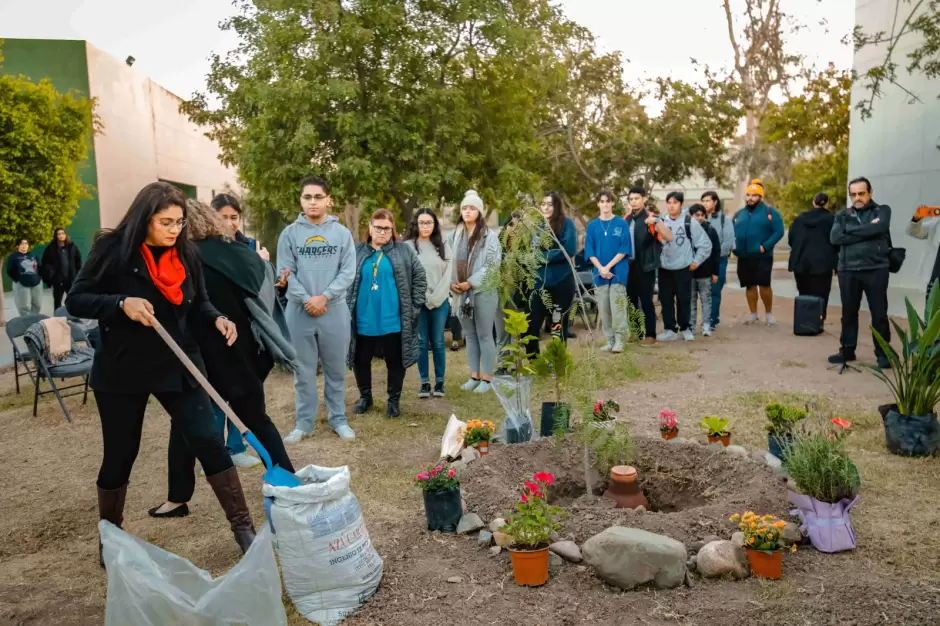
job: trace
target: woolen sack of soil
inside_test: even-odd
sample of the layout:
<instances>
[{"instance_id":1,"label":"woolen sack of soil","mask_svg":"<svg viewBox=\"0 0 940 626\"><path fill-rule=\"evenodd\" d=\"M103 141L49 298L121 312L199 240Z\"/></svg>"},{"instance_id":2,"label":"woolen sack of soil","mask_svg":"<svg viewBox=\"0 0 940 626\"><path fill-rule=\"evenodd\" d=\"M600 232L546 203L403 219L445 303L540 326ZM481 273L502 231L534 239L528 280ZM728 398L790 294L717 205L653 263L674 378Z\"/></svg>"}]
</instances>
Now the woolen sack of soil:
<instances>
[{"instance_id":1,"label":"woolen sack of soil","mask_svg":"<svg viewBox=\"0 0 940 626\"><path fill-rule=\"evenodd\" d=\"M361 513L359 502L349 489L350 473L348 467L328 468L310 465L295 473L305 484L291 488L263 484L264 495L273 499L270 509L270 517L276 529L276 547L287 593L297 609L305 618L322 626L334 626L358 609L377 589L382 577L383 562L373 546Z\"/></svg>"}]
</instances>

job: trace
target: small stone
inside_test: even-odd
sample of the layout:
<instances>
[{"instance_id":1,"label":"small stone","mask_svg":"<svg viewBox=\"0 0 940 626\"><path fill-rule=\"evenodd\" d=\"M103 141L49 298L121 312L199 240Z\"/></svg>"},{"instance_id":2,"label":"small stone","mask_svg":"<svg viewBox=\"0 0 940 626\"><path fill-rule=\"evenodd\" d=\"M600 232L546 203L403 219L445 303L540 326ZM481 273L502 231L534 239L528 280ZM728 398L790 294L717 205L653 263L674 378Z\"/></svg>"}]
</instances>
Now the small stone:
<instances>
[{"instance_id":1,"label":"small stone","mask_svg":"<svg viewBox=\"0 0 940 626\"><path fill-rule=\"evenodd\" d=\"M580 563L583 559L580 549L577 544L571 541L562 541L551 544L548 549L553 553L566 560L573 563Z\"/></svg>"},{"instance_id":2,"label":"small stone","mask_svg":"<svg viewBox=\"0 0 940 626\"><path fill-rule=\"evenodd\" d=\"M767 452L763 450L755 450L750 453L750 455L753 460L762 464L766 464L766 456Z\"/></svg>"},{"instance_id":3,"label":"small stone","mask_svg":"<svg viewBox=\"0 0 940 626\"><path fill-rule=\"evenodd\" d=\"M779 458L768 452L764 453L764 461L767 466L773 468L779 468L782 466L782 462Z\"/></svg>"},{"instance_id":4,"label":"small stone","mask_svg":"<svg viewBox=\"0 0 940 626\"><path fill-rule=\"evenodd\" d=\"M745 549L736 547L731 541L720 541L708 542L699 552L696 561L696 570L706 577L719 577L730 574L737 578L746 578L749 573Z\"/></svg>"},{"instance_id":5,"label":"small stone","mask_svg":"<svg viewBox=\"0 0 940 626\"><path fill-rule=\"evenodd\" d=\"M499 545L495 545L490 548L489 551L490 556L496 556L500 554L502 550L502 549Z\"/></svg>"},{"instance_id":6,"label":"small stone","mask_svg":"<svg viewBox=\"0 0 940 626\"><path fill-rule=\"evenodd\" d=\"M732 534L731 541L736 547L744 548L745 537L744 533L739 531Z\"/></svg>"},{"instance_id":7,"label":"small stone","mask_svg":"<svg viewBox=\"0 0 940 626\"><path fill-rule=\"evenodd\" d=\"M702 444L698 440L692 439L685 439L686 443L690 445L697 446L701 446Z\"/></svg>"},{"instance_id":8,"label":"small stone","mask_svg":"<svg viewBox=\"0 0 940 626\"><path fill-rule=\"evenodd\" d=\"M747 458L749 455L747 449L742 446L738 445L731 445L726 448L726 452L734 456L742 458Z\"/></svg>"},{"instance_id":9,"label":"small stone","mask_svg":"<svg viewBox=\"0 0 940 626\"><path fill-rule=\"evenodd\" d=\"M783 529L782 536L787 545L799 544L803 541L803 536L801 531L799 525L791 522L787 522Z\"/></svg>"},{"instance_id":10,"label":"small stone","mask_svg":"<svg viewBox=\"0 0 940 626\"><path fill-rule=\"evenodd\" d=\"M459 520L457 531L458 534L467 534L481 529L485 527L485 525L480 517L475 513L468 513Z\"/></svg>"},{"instance_id":11,"label":"small stone","mask_svg":"<svg viewBox=\"0 0 940 626\"><path fill-rule=\"evenodd\" d=\"M493 532L493 539L496 545L500 547L507 548L510 546L513 540L511 536L505 533L501 532Z\"/></svg>"},{"instance_id":12,"label":"small stone","mask_svg":"<svg viewBox=\"0 0 940 626\"><path fill-rule=\"evenodd\" d=\"M491 533L495 533L500 531L502 527L506 525L505 519L501 518L496 518L490 522L488 527Z\"/></svg>"},{"instance_id":13,"label":"small stone","mask_svg":"<svg viewBox=\"0 0 940 626\"><path fill-rule=\"evenodd\" d=\"M463 578L459 576L448 577L447 582L450 583L455 584L459 584L463 582Z\"/></svg>"},{"instance_id":14,"label":"small stone","mask_svg":"<svg viewBox=\"0 0 940 626\"><path fill-rule=\"evenodd\" d=\"M460 458L464 463L469 464L481 457L480 453L476 448L472 447L466 447L462 449L460 454Z\"/></svg>"},{"instance_id":15,"label":"small stone","mask_svg":"<svg viewBox=\"0 0 940 626\"><path fill-rule=\"evenodd\" d=\"M714 442L707 445L705 449L715 452L724 452L725 446L720 442Z\"/></svg>"},{"instance_id":16,"label":"small stone","mask_svg":"<svg viewBox=\"0 0 940 626\"><path fill-rule=\"evenodd\" d=\"M467 463L461 459L450 464L450 467L456 471L459 474L467 470Z\"/></svg>"},{"instance_id":17,"label":"small stone","mask_svg":"<svg viewBox=\"0 0 940 626\"><path fill-rule=\"evenodd\" d=\"M686 565L689 570L695 570L696 568L696 561L691 558L686 561Z\"/></svg>"},{"instance_id":18,"label":"small stone","mask_svg":"<svg viewBox=\"0 0 940 626\"><path fill-rule=\"evenodd\" d=\"M683 438L679 437L675 437L675 438L668 440L667 439L667 443L675 445L680 445L684 444L686 440Z\"/></svg>"},{"instance_id":19,"label":"small stone","mask_svg":"<svg viewBox=\"0 0 940 626\"><path fill-rule=\"evenodd\" d=\"M462 513L463 514L464 514L468 513L469 509L469 507L466 501L463 497L461 497Z\"/></svg>"},{"instance_id":20,"label":"small stone","mask_svg":"<svg viewBox=\"0 0 940 626\"><path fill-rule=\"evenodd\" d=\"M645 506L641 505L632 510L636 513L643 513L647 512L647 508Z\"/></svg>"},{"instance_id":21,"label":"small stone","mask_svg":"<svg viewBox=\"0 0 940 626\"><path fill-rule=\"evenodd\" d=\"M478 535L478 545L483 546L489 546L492 542L493 536L491 532L482 529Z\"/></svg>"},{"instance_id":22,"label":"small stone","mask_svg":"<svg viewBox=\"0 0 940 626\"><path fill-rule=\"evenodd\" d=\"M695 579L690 571L686 571L684 580L684 584L690 588L694 588L696 585Z\"/></svg>"},{"instance_id":23,"label":"small stone","mask_svg":"<svg viewBox=\"0 0 940 626\"><path fill-rule=\"evenodd\" d=\"M549 563L550 567L557 567L562 566L564 562L562 558L558 555L550 552L549 557Z\"/></svg>"}]
</instances>

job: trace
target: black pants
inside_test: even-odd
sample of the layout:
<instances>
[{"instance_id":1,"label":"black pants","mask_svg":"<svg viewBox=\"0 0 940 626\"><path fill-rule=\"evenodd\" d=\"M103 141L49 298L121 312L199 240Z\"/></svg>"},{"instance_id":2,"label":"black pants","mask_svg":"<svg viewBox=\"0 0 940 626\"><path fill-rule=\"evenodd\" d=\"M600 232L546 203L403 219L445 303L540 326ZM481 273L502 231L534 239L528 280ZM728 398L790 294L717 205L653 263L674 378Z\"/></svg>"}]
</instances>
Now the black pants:
<instances>
[{"instance_id":1,"label":"black pants","mask_svg":"<svg viewBox=\"0 0 940 626\"><path fill-rule=\"evenodd\" d=\"M645 318L645 337L656 338L656 314L654 303L655 270L644 272L635 263L631 263L628 276L627 293L632 306L638 310L642 310Z\"/></svg>"},{"instance_id":2,"label":"black pants","mask_svg":"<svg viewBox=\"0 0 940 626\"><path fill-rule=\"evenodd\" d=\"M551 297L552 308L559 307L561 314L561 338L567 344L567 339L569 320L569 314L575 295L575 282L573 276L568 275L563 281L556 285L545 289ZM551 319L552 311L546 308L539 291L534 291L526 304L528 305L529 323L527 334L536 338L540 336L541 329L547 316ZM529 355L536 355L540 353L538 340L533 340L527 344L527 351Z\"/></svg>"},{"instance_id":3,"label":"black pants","mask_svg":"<svg viewBox=\"0 0 940 626\"><path fill-rule=\"evenodd\" d=\"M462 326L454 310L451 308L451 314L448 320L448 327L451 333L452 341L457 342L461 341L462 337Z\"/></svg>"},{"instance_id":4,"label":"black pants","mask_svg":"<svg viewBox=\"0 0 940 626\"><path fill-rule=\"evenodd\" d=\"M229 404L236 415L257 438L269 454L273 463L293 473L294 469L285 448L281 436L265 410L265 398L263 394L251 394L232 399ZM176 503L190 502L195 488L195 477L194 466L196 457L191 451L183 434L175 427L171 427L168 451L168 501ZM212 474L206 469L207 476Z\"/></svg>"},{"instance_id":5,"label":"black pants","mask_svg":"<svg viewBox=\"0 0 940 626\"><path fill-rule=\"evenodd\" d=\"M403 363L401 333L392 333L380 336L368 336L358 335L356 342L353 367L356 381L360 394L371 394L372 388L372 378L371 365L374 356L380 355L384 358L387 369L387 390L389 397L398 398L401 393L405 376L405 370Z\"/></svg>"},{"instance_id":6,"label":"black pants","mask_svg":"<svg viewBox=\"0 0 940 626\"><path fill-rule=\"evenodd\" d=\"M854 352L857 346L858 332L858 319L862 295L866 296L872 321L872 326L886 341L890 342L890 328L888 316L888 304L887 293L890 274L888 268L867 271L841 271L838 275L842 305L842 345L846 351ZM883 352L875 340L875 357L883 356Z\"/></svg>"},{"instance_id":7,"label":"black pants","mask_svg":"<svg viewBox=\"0 0 940 626\"><path fill-rule=\"evenodd\" d=\"M54 311L60 307L65 296L71 288L71 284L52 284Z\"/></svg>"},{"instance_id":8,"label":"black pants","mask_svg":"<svg viewBox=\"0 0 940 626\"><path fill-rule=\"evenodd\" d=\"M101 420L104 452L97 482L98 487L105 490L115 490L127 484L139 450L143 421L150 393L123 394L94 391ZM169 415L172 428L180 433L188 448L201 463L208 477L227 470L233 466L221 435L217 430L210 398L200 387L177 392L164 392L153 394Z\"/></svg>"},{"instance_id":9,"label":"black pants","mask_svg":"<svg viewBox=\"0 0 940 626\"><path fill-rule=\"evenodd\" d=\"M822 298L824 302L823 319L825 320L827 312L829 297L831 290L833 277L831 273L823 274L814 274L794 273L797 289L800 296L814 296Z\"/></svg>"},{"instance_id":10,"label":"black pants","mask_svg":"<svg viewBox=\"0 0 940 626\"><path fill-rule=\"evenodd\" d=\"M687 268L676 270L659 269L659 292L664 330L682 331L689 330L691 310L691 298L692 272Z\"/></svg>"}]
</instances>

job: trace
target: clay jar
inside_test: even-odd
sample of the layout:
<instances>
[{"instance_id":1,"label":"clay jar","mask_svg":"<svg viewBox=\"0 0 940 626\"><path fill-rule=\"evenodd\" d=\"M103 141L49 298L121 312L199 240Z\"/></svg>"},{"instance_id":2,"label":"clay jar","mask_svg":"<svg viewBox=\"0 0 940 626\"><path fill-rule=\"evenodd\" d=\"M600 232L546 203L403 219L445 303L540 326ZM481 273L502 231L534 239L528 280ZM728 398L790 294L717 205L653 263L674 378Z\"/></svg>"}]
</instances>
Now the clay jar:
<instances>
[{"instance_id":1,"label":"clay jar","mask_svg":"<svg viewBox=\"0 0 940 626\"><path fill-rule=\"evenodd\" d=\"M625 508L634 509L640 506L649 507L648 500L639 488L637 469L631 466L616 466L611 469L608 488L604 496L613 500L616 504L616 508Z\"/></svg>"}]
</instances>

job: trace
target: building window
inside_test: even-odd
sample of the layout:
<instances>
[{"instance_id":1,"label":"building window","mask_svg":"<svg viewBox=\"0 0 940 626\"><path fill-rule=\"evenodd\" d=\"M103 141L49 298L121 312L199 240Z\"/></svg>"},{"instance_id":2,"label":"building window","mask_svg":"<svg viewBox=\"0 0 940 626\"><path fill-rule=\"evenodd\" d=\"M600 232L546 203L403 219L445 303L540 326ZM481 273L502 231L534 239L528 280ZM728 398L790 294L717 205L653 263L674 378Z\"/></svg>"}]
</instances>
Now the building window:
<instances>
[{"instance_id":1,"label":"building window","mask_svg":"<svg viewBox=\"0 0 940 626\"><path fill-rule=\"evenodd\" d=\"M197 200L197 187L183 183L161 179L161 182L165 182L170 184L174 186L184 193L187 197L193 200Z\"/></svg>"}]
</instances>

